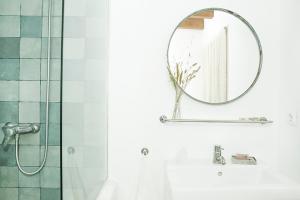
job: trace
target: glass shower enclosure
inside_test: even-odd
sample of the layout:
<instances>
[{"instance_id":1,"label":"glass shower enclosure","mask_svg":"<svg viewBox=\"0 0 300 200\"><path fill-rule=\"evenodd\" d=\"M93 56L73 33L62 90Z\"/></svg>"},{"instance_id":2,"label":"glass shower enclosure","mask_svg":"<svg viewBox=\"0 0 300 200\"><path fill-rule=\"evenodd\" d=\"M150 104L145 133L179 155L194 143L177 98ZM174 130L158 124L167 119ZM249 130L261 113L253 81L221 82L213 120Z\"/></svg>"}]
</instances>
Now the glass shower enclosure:
<instances>
[{"instance_id":1,"label":"glass shower enclosure","mask_svg":"<svg viewBox=\"0 0 300 200\"><path fill-rule=\"evenodd\" d=\"M46 200L73 199L84 200L95 199L107 176L106 105L107 27L107 2L103 0L99 1L91 0L0 0L0 139L1 143L0 152L0 200Z\"/></svg>"},{"instance_id":2,"label":"glass shower enclosure","mask_svg":"<svg viewBox=\"0 0 300 200\"><path fill-rule=\"evenodd\" d=\"M62 130L62 138L63 160L62 164L63 172L63 194L64 200L71 200L75 199L82 200L95 200L107 176L107 89L108 41L108 0L65 0L63 50L63 67Z\"/></svg>"}]
</instances>

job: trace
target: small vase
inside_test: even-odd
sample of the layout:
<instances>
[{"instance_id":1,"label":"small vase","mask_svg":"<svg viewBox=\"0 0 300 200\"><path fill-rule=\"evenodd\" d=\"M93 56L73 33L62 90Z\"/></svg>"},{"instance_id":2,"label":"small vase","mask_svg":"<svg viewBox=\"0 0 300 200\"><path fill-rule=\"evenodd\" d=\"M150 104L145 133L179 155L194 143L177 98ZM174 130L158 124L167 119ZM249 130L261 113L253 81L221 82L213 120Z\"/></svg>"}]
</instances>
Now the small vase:
<instances>
[{"instance_id":1,"label":"small vase","mask_svg":"<svg viewBox=\"0 0 300 200\"><path fill-rule=\"evenodd\" d=\"M173 112L172 119L180 119L181 117L181 105L180 101L181 99L182 93L181 89L177 87L176 89L175 102Z\"/></svg>"}]
</instances>

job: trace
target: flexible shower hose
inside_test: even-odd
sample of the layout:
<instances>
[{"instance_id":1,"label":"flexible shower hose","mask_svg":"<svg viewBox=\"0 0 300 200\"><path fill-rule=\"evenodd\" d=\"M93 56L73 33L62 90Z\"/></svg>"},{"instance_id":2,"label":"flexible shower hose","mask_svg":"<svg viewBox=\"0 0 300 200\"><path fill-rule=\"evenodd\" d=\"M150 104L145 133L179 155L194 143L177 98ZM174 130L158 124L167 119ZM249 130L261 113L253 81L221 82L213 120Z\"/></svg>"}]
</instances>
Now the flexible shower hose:
<instances>
[{"instance_id":1,"label":"flexible shower hose","mask_svg":"<svg viewBox=\"0 0 300 200\"><path fill-rule=\"evenodd\" d=\"M52 4L52 0L49 0L48 3L48 33L47 42L48 40L47 49L47 72L46 91L46 102L45 121L45 147L43 160L39 168L32 172L28 172L24 170L21 166L19 159L19 141L20 137L18 133L16 136L16 140L15 142L16 148L16 159L17 165L20 171L24 174L30 176L34 175L38 173L44 168L48 153L48 149L49 121L49 100L50 80L50 69L51 49L51 22Z\"/></svg>"}]
</instances>

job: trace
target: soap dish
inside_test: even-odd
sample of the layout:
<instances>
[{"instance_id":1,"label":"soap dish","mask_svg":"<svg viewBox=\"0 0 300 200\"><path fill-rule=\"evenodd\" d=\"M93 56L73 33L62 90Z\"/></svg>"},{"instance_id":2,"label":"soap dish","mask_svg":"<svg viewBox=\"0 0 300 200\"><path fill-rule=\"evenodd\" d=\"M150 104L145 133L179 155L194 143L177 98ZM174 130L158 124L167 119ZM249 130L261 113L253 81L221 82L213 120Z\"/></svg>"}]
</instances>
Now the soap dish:
<instances>
[{"instance_id":1,"label":"soap dish","mask_svg":"<svg viewBox=\"0 0 300 200\"><path fill-rule=\"evenodd\" d=\"M231 158L232 165L233 164L248 165L257 165L257 161L255 157L248 156L242 157L234 155Z\"/></svg>"}]
</instances>

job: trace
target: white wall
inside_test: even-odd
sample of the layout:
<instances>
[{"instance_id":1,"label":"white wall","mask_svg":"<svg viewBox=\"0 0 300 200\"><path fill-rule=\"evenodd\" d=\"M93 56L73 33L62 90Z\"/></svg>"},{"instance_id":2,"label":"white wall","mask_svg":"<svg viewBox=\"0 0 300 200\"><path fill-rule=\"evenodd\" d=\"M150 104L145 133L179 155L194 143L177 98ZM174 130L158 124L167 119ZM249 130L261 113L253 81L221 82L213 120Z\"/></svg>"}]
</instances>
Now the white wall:
<instances>
[{"instance_id":1,"label":"white wall","mask_svg":"<svg viewBox=\"0 0 300 200\"><path fill-rule=\"evenodd\" d=\"M280 52L276 42L280 36L278 32L279 10L279 1L240 0L188 0L184 1L176 0L153 1L149 0L129 0L125 1L111 0L110 27L109 108L109 176L120 184L120 200L132 200L136 189L136 179L140 162L140 149L144 146L149 147L151 157L155 160L163 160L172 157L179 149L186 147L193 156L212 156L212 148L214 144L221 144L225 149L226 157L235 152L249 153L257 157L259 161L264 161L271 164L276 163L276 156L274 152L278 144L278 119L277 115L278 97L278 75L280 64L279 56ZM158 121L159 115L166 114L170 116L174 98L174 92L168 77L166 66L166 51L170 35L180 20L192 12L207 7L223 7L238 12L252 23L261 39L265 55L264 64L261 76L256 86L243 98L231 104L220 106L211 106L199 103L185 97L182 103L183 117L210 118L235 118L253 116L265 116L275 121L273 125L237 125L205 124L177 124L163 125Z\"/></svg>"},{"instance_id":2,"label":"white wall","mask_svg":"<svg viewBox=\"0 0 300 200\"><path fill-rule=\"evenodd\" d=\"M281 170L287 174L292 178L294 178L300 181L300 156L298 155L300 144L300 132L299 119L291 124L289 115L299 118L300 110L300 86L299 82L300 68L299 52L300 42L299 38L300 32L300 26L298 21L300 17L299 9L300 7L300 2L296 0L291 0L285 1L281 0L281 19L279 28L282 32L281 39L281 54L280 87L280 120L281 122L279 132L279 147L278 162Z\"/></svg>"}]
</instances>

